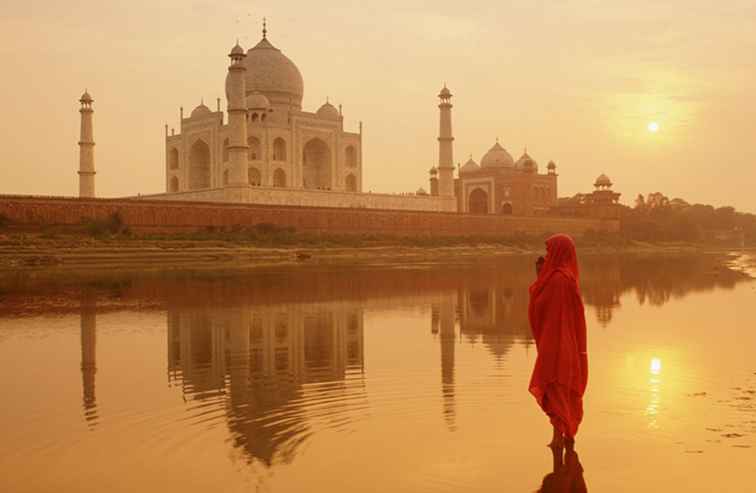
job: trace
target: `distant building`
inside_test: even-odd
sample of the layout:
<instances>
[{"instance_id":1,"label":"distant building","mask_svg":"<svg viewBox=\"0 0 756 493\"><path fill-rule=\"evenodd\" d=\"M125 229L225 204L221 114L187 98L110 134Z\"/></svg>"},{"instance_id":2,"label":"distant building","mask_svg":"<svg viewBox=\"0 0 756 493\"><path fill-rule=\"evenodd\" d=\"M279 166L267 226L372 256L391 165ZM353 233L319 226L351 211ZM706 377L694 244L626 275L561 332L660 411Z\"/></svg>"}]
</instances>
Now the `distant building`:
<instances>
[{"instance_id":1,"label":"distant building","mask_svg":"<svg viewBox=\"0 0 756 493\"><path fill-rule=\"evenodd\" d=\"M459 169L459 177L455 182L455 189L458 211L475 214L508 214L532 216L537 215L544 215L557 203L557 181L556 166L553 161L549 162L546 173L539 173L538 163L526 151L516 162L501 144L497 141L481 159L480 165L471 158Z\"/></svg>"},{"instance_id":2,"label":"distant building","mask_svg":"<svg viewBox=\"0 0 756 493\"><path fill-rule=\"evenodd\" d=\"M612 190L613 184L609 177L602 173L594 183L594 192L577 194L572 197L559 199L557 205L551 212L556 215L574 217L585 217L607 219L618 219L621 212L621 208L619 201L621 194Z\"/></svg>"}]
</instances>

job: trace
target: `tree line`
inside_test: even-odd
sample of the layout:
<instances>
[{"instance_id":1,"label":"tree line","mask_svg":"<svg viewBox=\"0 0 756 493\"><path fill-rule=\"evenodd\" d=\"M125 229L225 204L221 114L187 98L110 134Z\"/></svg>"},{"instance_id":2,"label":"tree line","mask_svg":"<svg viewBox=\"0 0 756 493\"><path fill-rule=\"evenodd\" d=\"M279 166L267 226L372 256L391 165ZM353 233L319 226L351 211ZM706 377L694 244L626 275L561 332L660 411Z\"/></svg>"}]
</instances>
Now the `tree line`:
<instances>
[{"instance_id":1,"label":"tree line","mask_svg":"<svg viewBox=\"0 0 756 493\"><path fill-rule=\"evenodd\" d=\"M622 229L625 236L630 239L644 241L685 241L736 244L756 244L756 215L737 211L731 206L717 207L701 204L691 204L680 198L670 199L661 193L655 192L646 196L640 195L636 198L634 207L622 206Z\"/></svg>"}]
</instances>

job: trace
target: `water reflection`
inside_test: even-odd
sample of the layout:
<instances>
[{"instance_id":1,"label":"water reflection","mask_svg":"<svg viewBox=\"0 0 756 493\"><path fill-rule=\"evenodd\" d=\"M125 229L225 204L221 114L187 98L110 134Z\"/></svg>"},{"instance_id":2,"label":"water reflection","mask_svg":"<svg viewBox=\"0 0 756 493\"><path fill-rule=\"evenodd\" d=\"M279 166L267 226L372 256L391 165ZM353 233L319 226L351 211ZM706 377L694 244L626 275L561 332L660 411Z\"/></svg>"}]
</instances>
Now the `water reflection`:
<instances>
[{"instance_id":1,"label":"water reflection","mask_svg":"<svg viewBox=\"0 0 756 493\"><path fill-rule=\"evenodd\" d=\"M202 307L194 309L168 308L168 369L171 382L179 385L186 400L224 409L235 447L244 450L250 460L257 460L268 466L279 461L288 464L311 432L312 421L324 419L335 425L345 408L353 409L364 396L364 387L361 383L364 361L363 311L353 304L300 304L258 305L247 303L227 308ZM306 413L302 401L318 410Z\"/></svg>"},{"instance_id":2,"label":"water reflection","mask_svg":"<svg viewBox=\"0 0 756 493\"><path fill-rule=\"evenodd\" d=\"M496 363L505 362L515 346L529 347L533 343L527 319L528 287L533 277L532 258L509 258L480 264L342 269L324 266L303 267L292 271L214 272L123 274L114 279L99 274L90 279L69 281L21 278L0 287L0 316L57 313L80 314L82 403L85 423L93 430L105 418L99 411L95 388L97 369L97 315L119 310L166 312L167 367L169 383L185 401L189 425L202 429L220 424L230 431L230 444L248 461L268 467L278 463L291 463L311 436L323 430L350 431L356 420L363 419L370 409L366 382L364 329L366 313L400 307L423 307L429 318L431 334L423 333L440 354L433 372L433 397L440 400L439 412L448 431L457 431L464 373L456 370L462 342L483 347ZM582 289L589 312L589 326L607 326L621 307L622 296L631 292L641 304L661 305L688 293L719 288L729 289L748 278L734 271L718 268L714 259L704 257L631 259L616 257L598 257L582 263ZM661 399L663 365L661 358L653 358L638 376L648 371L648 402L641 401L639 415L645 405L649 428L655 426ZM582 468L575 454L563 458L541 490L550 492L549 484L582 484Z\"/></svg>"},{"instance_id":3,"label":"water reflection","mask_svg":"<svg viewBox=\"0 0 756 493\"><path fill-rule=\"evenodd\" d=\"M565 449L555 447L551 448L552 456L552 471L544 477L538 493L578 493L587 492L587 487L584 477L584 470L577 454L575 450L571 448Z\"/></svg>"},{"instance_id":4,"label":"water reflection","mask_svg":"<svg viewBox=\"0 0 756 493\"><path fill-rule=\"evenodd\" d=\"M82 398L84 417L90 428L94 428L97 423L96 384L95 379L97 370L96 361L96 305L94 292L87 290L82 294L81 301L80 324L81 350Z\"/></svg>"}]
</instances>

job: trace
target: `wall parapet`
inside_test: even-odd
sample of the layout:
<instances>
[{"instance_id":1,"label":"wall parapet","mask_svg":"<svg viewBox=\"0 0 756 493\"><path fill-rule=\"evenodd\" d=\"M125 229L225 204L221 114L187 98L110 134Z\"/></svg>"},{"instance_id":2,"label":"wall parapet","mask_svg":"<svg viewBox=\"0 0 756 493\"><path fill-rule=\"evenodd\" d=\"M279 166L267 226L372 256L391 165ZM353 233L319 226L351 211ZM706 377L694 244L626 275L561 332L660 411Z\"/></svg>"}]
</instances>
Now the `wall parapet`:
<instances>
[{"instance_id":1,"label":"wall parapet","mask_svg":"<svg viewBox=\"0 0 756 493\"><path fill-rule=\"evenodd\" d=\"M141 200L183 200L209 202L221 202L287 206L354 208L448 212L456 212L456 199L451 197L411 194L397 194L290 188L245 185L241 186L145 195L137 197Z\"/></svg>"}]
</instances>

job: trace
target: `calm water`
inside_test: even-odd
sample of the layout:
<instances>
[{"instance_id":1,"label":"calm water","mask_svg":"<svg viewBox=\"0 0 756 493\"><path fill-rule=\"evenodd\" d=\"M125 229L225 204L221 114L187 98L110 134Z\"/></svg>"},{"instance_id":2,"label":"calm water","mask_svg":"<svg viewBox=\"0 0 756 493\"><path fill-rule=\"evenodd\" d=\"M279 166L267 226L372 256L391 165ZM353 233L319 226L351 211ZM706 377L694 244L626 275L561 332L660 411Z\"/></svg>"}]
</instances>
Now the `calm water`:
<instances>
[{"instance_id":1,"label":"calm water","mask_svg":"<svg viewBox=\"0 0 756 493\"><path fill-rule=\"evenodd\" d=\"M0 437L0 491L354 492L467 492L536 491L552 466L548 423L525 389L536 353L527 322L527 286L532 277L531 259L513 258L467 265L376 266L357 268L317 267L226 273L105 274L51 279L21 275L2 284L0 315ZM590 380L577 450L589 492L755 491L756 433L756 284L738 270L718 268L711 257L680 259L583 258L583 288L589 325Z\"/></svg>"}]
</instances>

